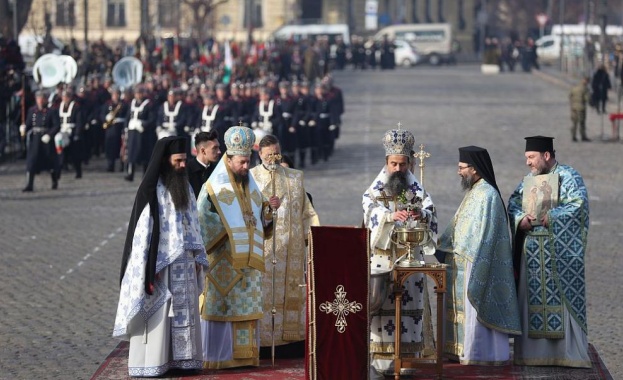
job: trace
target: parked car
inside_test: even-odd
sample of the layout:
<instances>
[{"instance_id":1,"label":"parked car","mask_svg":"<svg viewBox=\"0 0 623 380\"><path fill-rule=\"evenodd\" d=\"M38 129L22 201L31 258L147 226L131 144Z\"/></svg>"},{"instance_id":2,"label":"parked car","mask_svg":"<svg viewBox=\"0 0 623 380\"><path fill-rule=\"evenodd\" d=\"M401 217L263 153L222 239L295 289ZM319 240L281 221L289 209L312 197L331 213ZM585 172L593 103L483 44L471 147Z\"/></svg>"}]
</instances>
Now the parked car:
<instances>
[{"instance_id":1,"label":"parked car","mask_svg":"<svg viewBox=\"0 0 623 380\"><path fill-rule=\"evenodd\" d=\"M406 41L402 40L395 40L394 43L396 47L394 51L395 55L395 62L396 66L409 67L416 65L420 62L421 57L413 46Z\"/></svg>"}]
</instances>

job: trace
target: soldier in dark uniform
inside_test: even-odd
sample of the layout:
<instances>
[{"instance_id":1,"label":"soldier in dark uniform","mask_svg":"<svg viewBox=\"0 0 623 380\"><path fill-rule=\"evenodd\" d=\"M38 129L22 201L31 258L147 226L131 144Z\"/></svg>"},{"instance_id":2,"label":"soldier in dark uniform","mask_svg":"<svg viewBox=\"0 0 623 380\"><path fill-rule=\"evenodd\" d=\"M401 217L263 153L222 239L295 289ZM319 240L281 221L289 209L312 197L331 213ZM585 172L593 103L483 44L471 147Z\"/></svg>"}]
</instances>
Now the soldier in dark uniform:
<instances>
[{"instance_id":1,"label":"soldier in dark uniform","mask_svg":"<svg viewBox=\"0 0 623 380\"><path fill-rule=\"evenodd\" d=\"M244 112L247 117L247 126L251 125L256 106L258 101L259 101L258 96L256 92L257 84L253 82L245 83L244 94Z\"/></svg>"},{"instance_id":2,"label":"soldier in dark uniform","mask_svg":"<svg viewBox=\"0 0 623 380\"><path fill-rule=\"evenodd\" d=\"M52 189L57 189L58 185L59 166L58 157L54 148L53 138L59 130L59 126L55 123L53 115L54 111L47 108L47 94L41 91L36 93L36 105L30 108L26 116L25 125L20 126L20 133L27 139L27 186L21 191L26 192L32 192L34 188L34 179L35 175L43 171L51 171Z\"/></svg>"},{"instance_id":3,"label":"soldier in dark uniform","mask_svg":"<svg viewBox=\"0 0 623 380\"><path fill-rule=\"evenodd\" d=\"M252 129L261 129L269 134L273 134L276 130L280 121L281 115L281 110L274 99L271 97L269 88L262 88L260 91L260 99L255 107L251 125Z\"/></svg>"},{"instance_id":4,"label":"soldier in dark uniform","mask_svg":"<svg viewBox=\"0 0 623 380\"><path fill-rule=\"evenodd\" d=\"M246 112L245 101L244 97L241 95L244 90L244 84L238 82L231 85L231 90L230 103L231 109L232 125L239 125L248 126L250 122L250 115Z\"/></svg>"},{"instance_id":5,"label":"soldier in dark uniform","mask_svg":"<svg viewBox=\"0 0 623 380\"><path fill-rule=\"evenodd\" d=\"M137 85L133 99L130 104L130 111L127 123L128 135L126 150L127 148L127 160L128 160L126 180L133 181L136 165L142 164L146 166L156 141L155 124L155 113L151 107L150 100L148 99L145 87L141 85Z\"/></svg>"},{"instance_id":6,"label":"soldier in dark uniform","mask_svg":"<svg viewBox=\"0 0 623 380\"><path fill-rule=\"evenodd\" d=\"M158 139L171 136L188 136L184 129L188 125L187 120L187 114L183 108L183 102L181 99L181 90L177 89L170 89L167 95L167 101L158 107L158 111L156 125L156 132L158 136Z\"/></svg>"},{"instance_id":7,"label":"soldier in dark uniform","mask_svg":"<svg viewBox=\"0 0 623 380\"><path fill-rule=\"evenodd\" d=\"M336 108L333 102L327 96L328 89L320 83L317 83L314 90L314 101L312 107L312 118L309 123L312 146L312 164L314 164L321 158L327 161L332 152L334 141L334 136L331 129L335 128L336 118Z\"/></svg>"},{"instance_id":8,"label":"soldier in dark uniform","mask_svg":"<svg viewBox=\"0 0 623 380\"><path fill-rule=\"evenodd\" d=\"M192 140L191 136L198 122L201 117L201 107L202 109L201 99L197 95L197 88L191 88L186 91L186 95L184 99L183 108L183 112L186 117L186 124L184 127L184 136L188 136L190 142ZM189 151L188 155L192 153L191 144L187 144Z\"/></svg>"},{"instance_id":9,"label":"soldier in dark uniform","mask_svg":"<svg viewBox=\"0 0 623 380\"><path fill-rule=\"evenodd\" d=\"M92 106L89 118L84 121L89 123L89 127L88 127L92 139L91 143L92 145L90 149L97 158L104 150L104 139L105 133L102 124L99 119L101 108L104 105L110 100L111 96L107 89L101 84L101 74L94 74L91 80L91 86L89 96Z\"/></svg>"},{"instance_id":10,"label":"soldier in dark uniform","mask_svg":"<svg viewBox=\"0 0 623 380\"><path fill-rule=\"evenodd\" d=\"M100 121L105 134L105 153L107 161L107 172L114 172L115 168L115 162L120 158L121 144L122 138L127 120L129 108L128 104L121 100L121 92L119 88L115 86L110 86L111 99L101 108ZM123 165L121 167L123 171Z\"/></svg>"},{"instance_id":11,"label":"soldier in dark uniform","mask_svg":"<svg viewBox=\"0 0 623 380\"><path fill-rule=\"evenodd\" d=\"M232 113L232 104L228 96L227 87L225 84L220 83L215 86L216 101L219 106L219 114L222 115L224 125L220 127L219 134L223 133L221 134L224 136L225 131L232 126L234 121Z\"/></svg>"},{"instance_id":12,"label":"soldier in dark uniform","mask_svg":"<svg viewBox=\"0 0 623 380\"><path fill-rule=\"evenodd\" d=\"M62 94L62 100L59 106L58 110L55 114L60 130L58 134L54 136L54 141L57 152L60 157L60 162L67 163L71 163L75 171L75 179L82 178L82 164L86 157L85 134L85 122L83 118L84 113L79 102L74 99L73 90L66 88Z\"/></svg>"},{"instance_id":13,"label":"soldier in dark uniform","mask_svg":"<svg viewBox=\"0 0 623 380\"><path fill-rule=\"evenodd\" d=\"M280 143L283 155L289 156L291 160L294 160L297 147L297 141L296 126L293 119L296 102L289 92L289 84L286 80L279 83L279 95L275 100L277 105L281 112L281 117L274 133L277 137Z\"/></svg>"},{"instance_id":14,"label":"soldier in dark uniform","mask_svg":"<svg viewBox=\"0 0 623 380\"><path fill-rule=\"evenodd\" d=\"M309 146L309 129L308 125L310 114L310 108L312 100L309 95L309 85L307 81L304 81L299 84L297 81L293 81L292 86L292 93L295 103L293 114L293 124L296 127L297 143L299 155L299 168L305 168L306 151Z\"/></svg>"},{"instance_id":15,"label":"soldier in dark uniform","mask_svg":"<svg viewBox=\"0 0 623 380\"><path fill-rule=\"evenodd\" d=\"M93 97L91 92L84 84L78 87L75 100L79 107L81 114L81 121L83 124L81 127L81 132L84 138L83 144L84 152L83 160L85 164L88 164L93 153L93 148L96 144L96 138L95 129L90 128L98 122L92 124L92 120L98 116L99 107L98 106L97 99Z\"/></svg>"},{"instance_id":16,"label":"soldier in dark uniform","mask_svg":"<svg viewBox=\"0 0 623 380\"><path fill-rule=\"evenodd\" d=\"M338 139L340 134L341 121L341 117L344 112L344 103L342 90L338 87L334 85L333 79L331 75L328 75L323 78L323 82L328 89L328 98L334 103L335 107L335 115L336 119L334 124L335 128L331 129L334 136L334 140Z\"/></svg>"},{"instance_id":17,"label":"soldier in dark uniform","mask_svg":"<svg viewBox=\"0 0 623 380\"><path fill-rule=\"evenodd\" d=\"M220 111L220 106L217 102L216 96L212 94L203 95L203 108L202 106L200 117L195 125L195 133L190 136L194 140L194 136L200 132L209 132L215 129L218 133L219 144L224 147L224 132L226 131L227 125L225 121L225 113Z\"/></svg>"}]
</instances>

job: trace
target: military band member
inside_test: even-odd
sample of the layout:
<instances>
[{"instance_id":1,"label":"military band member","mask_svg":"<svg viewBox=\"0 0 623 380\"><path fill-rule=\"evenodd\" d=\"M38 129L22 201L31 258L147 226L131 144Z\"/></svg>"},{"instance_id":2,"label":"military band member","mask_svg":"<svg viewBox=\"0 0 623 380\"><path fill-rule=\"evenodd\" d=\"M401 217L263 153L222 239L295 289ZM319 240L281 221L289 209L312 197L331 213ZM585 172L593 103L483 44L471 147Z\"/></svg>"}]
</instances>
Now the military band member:
<instances>
[{"instance_id":1,"label":"military band member","mask_svg":"<svg viewBox=\"0 0 623 380\"><path fill-rule=\"evenodd\" d=\"M279 95L275 100L278 107L281 111L281 117L276 130L274 132L280 143L283 156L287 156L293 161L297 147L297 139L296 128L293 117L295 112L296 102L289 92L289 84L286 80L279 83Z\"/></svg>"},{"instance_id":2,"label":"military band member","mask_svg":"<svg viewBox=\"0 0 623 380\"><path fill-rule=\"evenodd\" d=\"M121 146L124 130L127 120L129 109L128 104L121 99L121 92L119 88L115 86L110 87L111 98L101 109L100 119L105 133L105 153L107 161L107 172L114 172L116 160L120 159ZM123 170L123 164L120 169Z\"/></svg>"},{"instance_id":3,"label":"military band member","mask_svg":"<svg viewBox=\"0 0 623 380\"><path fill-rule=\"evenodd\" d=\"M154 113L151 108L150 100L146 96L146 90L144 86L138 85L135 92L134 97L130 104L130 115L127 122L128 135L127 146L127 162L128 160L126 180L133 181L135 169L137 164L145 164L147 163L156 139L153 125L155 120Z\"/></svg>"},{"instance_id":4,"label":"military band member","mask_svg":"<svg viewBox=\"0 0 623 380\"><path fill-rule=\"evenodd\" d=\"M58 158L53 145L53 138L59 130L59 127L54 120L53 113L55 112L47 107L47 99L48 95L42 91L36 92L36 105L30 108L25 119L26 124L20 126L20 133L23 138L26 138L27 154L26 158L27 166L27 186L21 191L26 192L32 192L34 189L34 176L42 171L51 171L52 189L57 189L58 185L58 181L59 167Z\"/></svg>"},{"instance_id":5,"label":"military band member","mask_svg":"<svg viewBox=\"0 0 623 380\"><path fill-rule=\"evenodd\" d=\"M277 105L275 100L271 98L270 91L267 87L260 90L260 99L255 107L251 125L252 129L261 129L270 135L275 131L280 120L281 112L280 107Z\"/></svg>"},{"instance_id":6,"label":"military band member","mask_svg":"<svg viewBox=\"0 0 623 380\"><path fill-rule=\"evenodd\" d=\"M331 99L335 106L336 110L335 109L336 115L335 127L332 131L335 139L338 139L340 134L341 121L341 117L344 112L344 106L343 95L342 90L338 87L334 85L334 81L332 76L328 74L323 79L323 84L325 84L328 90L328 98Z\"/></svg>"},{"instance_id":7,"label":"military band member","mask_svg":"<svg viewBox=\"0 0 623 380\"><path fill-rule=\"evenodd\" d=\"M156 131L159 139L171 136L184 136L184 127L187 127L186 113L182 112L183 104L182 100L180 98L180 90L169 90L167 96L167 101L162 104L158 109L157 124Z\"/></svg>"},{"instance_id":8,"label":"military band member","mask_svg":"<svg viewBox=\"0 0 623 380\"><path fill-rule=\"evenodd\" d=\"M59 155L60 162L71 163L75 171L75 178L82 178L82 163L85 159L86 155L85 136L85 122L83 116L84 112L81 108L81 104L74 99L73 92L69 87L62 92L62 100L59 106L58 112L56 114L60 130L54 137L54 142L57 154Z\"/></svg>"},{"instance_id":9,"label":"military band member","mask_svg":"<svg viewBox=\"0 0 623 380\"><path fill-rule=\"evenodd\" d=\"M314 96L311 109L312 116L309 123L310 131L310 139L312 150L312 164L315 164L321 158L327 161L332 152L334 141L334 136L332 132L337 121L337 117L336 108L333 102L327 97L327 89L324 85L317 83L314 90Z\"/></svg>"},{"instance_id":10,"label":"military band member","mask_svg":"<svg viewBox=\"0 0 623 380\"><path fill-rule=\"evenodd\" d=\"M250 126L250 116L246 111L246 102L243 96L244 88L244 84L240 83L234 83L231 87L231 92L230 101L231 109L232 125L237 125Z\"/></svg>"},{"instance_id":11,"label":"military band member","mask_svg":"<svg viewBox=\"0 0 623 380\"><path fill-rule=\"evenodd\" d=\"M107 89L103 86L103 76L98 73L92 76L90 88L88 95L92 106L87 119L85 115L85 122L89 124L87 128L91 137L91 146L86 149L90 149L89 154L93 153L99 158L100 153L104 151L105 135L102 124L99 118L102 105L106 104L110 100L111 96Z\"/></svg>"},{"instance_id":12,"label":"military band member","mask_svg":"<svg viewBox=\"0 0 623 380\"><path fill-rule=\"evenodd\" d=\"M292 88L293 97L295 98L296 104L294 113L293 122L296 126L297 132L297 143L299 154L299 168L305 168L306 152L310 145L310 129L308 125L311 115L311 107L313 100L309 93L309 83L305 81L298 82L294 80Z\"/></svg>"}]
</instances>

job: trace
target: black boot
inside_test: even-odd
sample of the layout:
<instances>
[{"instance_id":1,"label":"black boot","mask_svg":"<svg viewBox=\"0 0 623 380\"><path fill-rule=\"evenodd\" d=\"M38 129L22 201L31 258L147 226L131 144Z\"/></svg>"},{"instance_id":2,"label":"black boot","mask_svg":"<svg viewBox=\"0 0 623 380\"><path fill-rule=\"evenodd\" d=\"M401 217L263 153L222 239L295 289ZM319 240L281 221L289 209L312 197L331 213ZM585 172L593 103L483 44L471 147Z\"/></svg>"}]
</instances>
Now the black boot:
<instances>
[{"instance_id":1,"label":"black boot","mask_svg":"<svg viewBox=\"0 0 623 380\"><path fill-rule=\"evenodd\" d=\"M27 172L27 185L22 190L22 192L32 192L34 189L34 174L30 172Z\"/></svg>"},{"instance_id":2,"label":"black boot","mask_svg":"<svg viewBox=\"0 0 623 380\"><path fill-rule=\"evenodd\" d=\"M128 164L128 169L127 173L129 173L123 178L127 181L133 181L134 177L134 164L130 164L132 163Z\"/></svg>"},{"instance_id":3,"label":"black boot","mask_svg":"<svg viewBox=\"0 0 623 380\"><path fill-rule=\"evenodd\" d=\"M76 162L78 163L75 163L75 172L76 170L75 178L78 179L82 178L82 167L80 162Z\"/></svg>"},{"instance_id":4,"label":"black boot","mask_svg":"<svg viewBox=\"0 0 623 380\"><path fill-rule=\"evenodd\" d=\"M51 188L54 190L56 190L58 187L58 176L57 172L53 171L52 173L51 171L51 176L52 184Z\"/></svg>"},{"instance_id":5,"label":"black boot","mask_svg":"<svg viewBox=\"0 0 623 380\"><path fill-rule=\"evenodd\" d=\"M301 169L305 168L305 162L306 154L304 149L300 149L299 152L299 168Z\"/></svg>"}]
</instances>

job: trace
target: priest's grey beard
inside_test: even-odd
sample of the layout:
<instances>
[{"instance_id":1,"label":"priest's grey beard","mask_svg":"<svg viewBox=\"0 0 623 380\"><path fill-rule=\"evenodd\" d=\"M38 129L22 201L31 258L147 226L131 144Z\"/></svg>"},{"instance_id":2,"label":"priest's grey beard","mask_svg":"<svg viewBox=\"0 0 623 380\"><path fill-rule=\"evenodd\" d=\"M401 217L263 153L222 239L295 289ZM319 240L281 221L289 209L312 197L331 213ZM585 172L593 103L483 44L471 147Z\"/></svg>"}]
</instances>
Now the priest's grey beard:
<instances>
[{"instance_id":1,"label":"priest's grey beard","mask_svg":"<svg viewBox=\"0 0 623 380\"><path fill-rule=\"evenodd\" d=\"M174 206L177 211L185 211L188 207L190 196L188 189L188 177L185 168L183 168L179 171L174 169L168 161L164 163L164 168L162 178L165 186L171 195Z\"/></svg>"},{"instance_id":2,"label":"priest's grey beard","mask_svg":"<svg viewBox=\"0 0 623 380\"><path fill-rule=\"evenodd\" d=\"M236 183L241 184L244 186L247 186L249 182L249 177L248 172L245 174L238 174L234 172L233 173L234 179Z\"/></svg>"},{"instance_id":3,"label":"priest's grey beard","mask_svg":"<svg viewBox=\"0 0 623 380\"><path fill-rule=\"evenodd\" d=\"M390 175L385 186L385 190L387 195L394 196L398 196L402 194L404 190L408 189L407 173L402 172L398 171L391 174Z\"/></svg>"},{"instance_id":4,"label":"priest's grey beard","mask_svg":"<svg viewBox=\"0 0 623 380\"><path fill-rule=\"evenodd\" d=\"M464 175L466 176L461 176L461 186L463 191L467 191L471 189L475 183L475 177L472 175Z\"/></svg>"}]
</instances>

